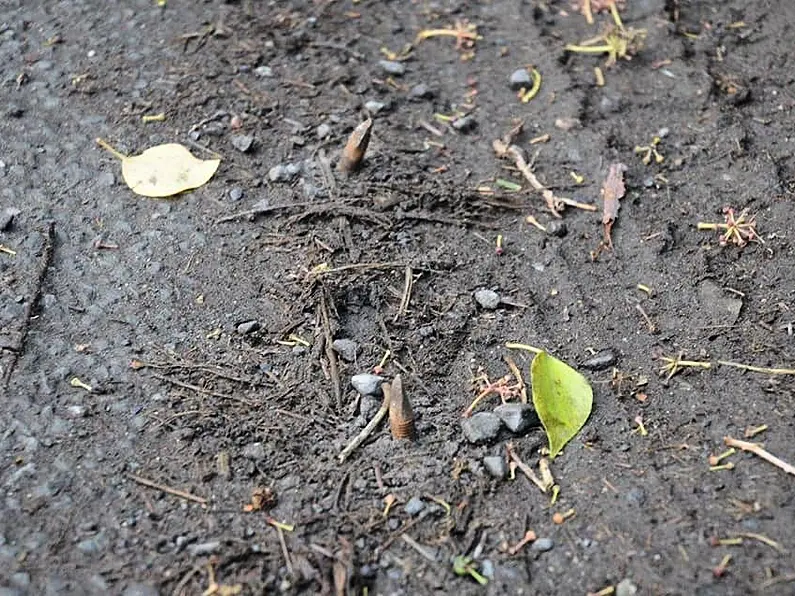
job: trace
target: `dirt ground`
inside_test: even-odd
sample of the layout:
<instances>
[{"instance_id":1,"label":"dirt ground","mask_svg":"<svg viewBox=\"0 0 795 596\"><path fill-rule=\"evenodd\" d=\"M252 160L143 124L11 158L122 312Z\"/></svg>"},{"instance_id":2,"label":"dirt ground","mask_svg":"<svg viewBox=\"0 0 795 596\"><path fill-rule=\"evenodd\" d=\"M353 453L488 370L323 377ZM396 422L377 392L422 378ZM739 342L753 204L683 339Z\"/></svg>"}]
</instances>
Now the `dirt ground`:
<instances>
[{"instance_id":1,"label":"dirt ground","mask_svg":"<svg viewBox=\"0 0 795 596\"><path fill-rule=\"evenodd\" d=\"M795 463L794 377L767 371L795 364L793 235L795 64L792 47L795 6L784 0L628 0L621 12L626 28L646 29L645 45L630 61L563 50L602 33L612 17L600 12L591 26L569 1L207 1L202 2L5 0L0 6L0 375L1 595L38 594L584 594L795 594L795 494L793 476L750 453L735 452L711 470L709 456L725 452L724 438L766 425L753 439L786 462ZM536 467L547 440L541 428L472 445L462 433L462 414L477 394L472 379L485 372L493 381L511 373L504 356L512 356L528 380L529 354L504 347L509 340L539 346L584 372L594 388L594 411L583 430L550 465L560 492L555 502L524 477L498 478L484 464L485 456L504 456L509 440L522 461ZM122 181L119 161L94 143L99 136L129 155L163 142L182 142L201 159L220 153L222 165L209 184L171 200L136 197ZM380 400L356 393L349 380L380 365L387 380L400 373L416 416L417 440L397 441L383 425L342 464L336 456L373 416ZM525 131L516 139L543 185L599 210L566 209L559 224L509 159L498 159L492 145L520 121ZM613 249L602 249L601 186L611 162L625 162L627 192L612 231ZM367 158L360 172L344 177L333 166L348 136L369 110L375 124ZM725 206L755 215L759 242L721 245L719 231L697 230L697 222L723 223ZM539 93L524 103L510 84L511 73L524 66L542 75ZM421 30L452 27L456 22L475 25L480 39L431 36L402 53ZM454 557L465 556L487 584L454 572ZM711 364L685 367L668 379L665 356ZM473 296L484 288L498 293L501 303L483 306ZM244 511L255 492L265 501L262 510ZM584 366L599 352L609 357L595 371ZM492 394L476 408L488 412L501 402ZM720 364L718 360L762 367L760 372ZM530 529L538 540L514 548Z\"/></svg>"}]
</instances>

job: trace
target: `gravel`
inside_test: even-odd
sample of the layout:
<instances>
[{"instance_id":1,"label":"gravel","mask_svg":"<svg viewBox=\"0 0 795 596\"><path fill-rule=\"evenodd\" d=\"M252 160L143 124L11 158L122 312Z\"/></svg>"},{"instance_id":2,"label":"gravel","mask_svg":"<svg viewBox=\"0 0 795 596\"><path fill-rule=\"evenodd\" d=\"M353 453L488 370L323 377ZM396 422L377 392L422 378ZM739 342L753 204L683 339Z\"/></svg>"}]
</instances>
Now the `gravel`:
<instances>
[{"instance_id":1,"label":"gravel","mask_svg":"<svg viewBox=\"0 0 795 596\"><path fill-rule=\"evenodd\" d=\"M366 373L355 375L351 378L351 384L357 392L363 395L376 396L381 395L381 385L385 379L383 377L373 374Z\"/></svg>"},{"instance_id":2,"label":"gravel","mask_svg":"<svg viewBox=\"0 0 795 596\"><path fill-rule=\"evenodd\" d=\"M233 135L231 138L231 142L234 148L239 151L243 153L247 152L253 147L254 141L254 137L251 135Z\"/></svg>"},{"instance_id":3,"label":"gravel","mask_svg":"<svg viewBox=\"0 0 795 596\"><path fill-rule=\"evenodd\" d=\"M396 76L402 76L406 71L406 67L404 63L395 61L385 60L379 60L379 66L388 74Z\"/></svg>"},{"instance_id":4,"label":"gravel","mask_svg":"<svg viewBox=\"0 0 795 596\"><path fill-rule=\"evenodd\" d=\"M616 364L617 360L615 352L610 349L606 349L599 352L591 358L582 363L582 368L595 371L604 370Z\"/></svg>"},{"instance_id":5,"label":"gravel","mask_svg":"<svg viewBox=\"0 0 795 596\"><path fill-rule=\"evenodd\" d=\"M494 409L494 413L498 416L506 427L512 432L516 434L522 434L531 428L540 425L539 418L532 405L523 403L509 403L498 406Z\"/></svg>"},{"instance_id":6,"label":"gravel","mask_svg":"<svg viewBox=\"0 0 795 596\"><path fill-rule=\"evenodd\" d=\"M404 511L411 516L415 516L421 512L425 508L425 504L421 498L415 496L411 497L404 507Z\"/></svg>"},{"instance_id":7,"label":"gravel","mask_svg":"<svg viewBox=\"0 0 795 596\"><path fill-rule=\"evenodd\" d=\"M505 458L502 456L487 456L483 458L483 464L488 473L492 476L498 479L504 479L508 473L508 467Z\"/></svg>"},{"instance_id":8,"label":"gravel","mask_svg":"<svg viewBox=\"0 0 795 596\"><path fill-rule=\"evenodd\" d=\"M242 454L245 458L257 461L265 459L266 455L266 451L263 442L254 442L246 445L242 450Z\"/></svg>"},{"instance_id":9,"label":"gravel","mask_svg":"<svg viewBox=\"0 0 795 596\"><path fill-rule=\"evenodd\" d=\"M524 88L529 89L532 85L532 79L529 72L525 68L521 68L514 71L510 76L510 83L511 89L518 91Z\"/></svg>"},{"instance_id":10,"label":"gravel","mask_svg":"<svg viewBox=\"0 0 795 596\"><path fill-rule=\"evenodd\" d=\"M221 546L220 541L212 541L204 543L194 544L187 547L187 552L193 556L202 556L214 554L220 550Z\"/></svg>"},{"instance_id":11,"label":"gravel","mask_svg":"<svg viewBox=\"0 0 795 596\"><path fill-rule=\"evenodd\" d=\"M288 163L284 164L279 164L271 168L268 172L268 179L272 182L287 182L301 172L301 165L297 163Z\"/></svg>"},{"instance_id":12,"label":"gravel","mask_svg":"<svg viewBox=\"0 0 795 596\"><path fill-rule=\"evenodd\" d=\"M128 585L122 593L122 596L159 596L160 593L158 589L151 585L142 583L134 583L129 585Z\"/></svg>"},{"instance_id":13,"label":"gravel","mask_svg":"<svg viewBox=\"0 0 795 596\"><path fill-rule=\"evenodd\" d=\"M501 300L499 293L486 289L480 289L475 292L474 297L477 303L483 308L489 310L495 310L499 305Z\"/></svg>"},{"instance_id":14,"label":"gravel","mask_svg":"<svg viewBox=\"0 0 795 596\"><path fill-rule=\"evenodd\" d=\"M353 362L356 358L359 349L358 345L355 341L345 338L333 340L332 347L341 357L345 362Z\"/></svg>"},{"instance_id":15,"label":"gravel","mask_svg":"<svg viewBox=\"0 0 795 596\"><path fill-rule=\"evenodd\" d=\"M468 418L463 418L461 423L463 432L466 439L473 444L484 444L494 441L498 436L502 426L500 418L495 414L488 412L479 412Z\"/></svg>"},{"instance_id":16,"label":"gravel","mask_svg":"<svg viewBox=\"0 0 795 596\"><path fill-rule=\"evenodd\" d=\"M626 579L621 580L616 587L615 596L634 596L638 591L637 586L628 578L624 578Z\"/></svg>"},{"instance_id":17,"label":"gravel","mask_svg":"<svg viewBox=\"0 0 795 596\"><path fill-rule=\"evenodd\" d=\"M534 541L531 546L531 550L538 552L546 552L552 550L554 547L554 543L552 539L543 537Z\"/></svg>"},{"instance_id":18,"label":"gravel","mask_svg":"<svg viewBox=\"0 0 795 596\"><path fill-rule=\"evenodd\" d=\"M261 326L259 322L255 320L250 320L241 323L237 325L236 329L238 334L242 335L246 335L255 332L259 330Z\"/></svg>"}]
</instances>

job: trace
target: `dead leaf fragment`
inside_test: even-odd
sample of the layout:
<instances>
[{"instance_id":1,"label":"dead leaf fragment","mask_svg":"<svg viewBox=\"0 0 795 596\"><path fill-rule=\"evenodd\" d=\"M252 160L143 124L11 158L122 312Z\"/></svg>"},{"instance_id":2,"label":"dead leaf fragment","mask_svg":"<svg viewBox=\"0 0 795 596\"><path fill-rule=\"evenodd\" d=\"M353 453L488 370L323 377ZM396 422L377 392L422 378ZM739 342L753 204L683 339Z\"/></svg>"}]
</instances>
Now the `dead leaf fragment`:
<instances>
[{"instance_id":1,"label":"dead leaf fragment","mask_svg":"<svg viewBox=\"0 0 795 596\"><path fill-rule=\"evenodd\" d=\"M612 248L612 241L611 232L613 224L617 218L620 205L620 199L624 197L626 191L623 178L628 167L622 163L618 162L610 165L608 174L602 186L601 193L603 200L603 213L602 222L604 226L604 242L608 247Z\"/></svg>"}]
</instances>

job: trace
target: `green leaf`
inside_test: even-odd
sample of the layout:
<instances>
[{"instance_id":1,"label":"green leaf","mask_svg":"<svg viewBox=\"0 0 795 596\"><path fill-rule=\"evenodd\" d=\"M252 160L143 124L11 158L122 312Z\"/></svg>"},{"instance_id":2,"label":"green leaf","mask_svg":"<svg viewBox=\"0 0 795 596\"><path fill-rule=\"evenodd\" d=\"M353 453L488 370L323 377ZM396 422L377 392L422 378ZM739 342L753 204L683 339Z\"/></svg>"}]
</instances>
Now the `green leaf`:
<instances>
[{"instance_id":1,"label":"green leaf","mask_svg":"<svg viewBox=\"0 0 795 596\"><path fill-rule=\"evenodd\" d=\"M593 391L585 377L565 363L542 351L535 356L531 366L531 377L533 404L548 436L550 453L550 457L554 458L562 449L579 431L587 420L591 412L593 399Z\"/></svg>"}]
</instances>

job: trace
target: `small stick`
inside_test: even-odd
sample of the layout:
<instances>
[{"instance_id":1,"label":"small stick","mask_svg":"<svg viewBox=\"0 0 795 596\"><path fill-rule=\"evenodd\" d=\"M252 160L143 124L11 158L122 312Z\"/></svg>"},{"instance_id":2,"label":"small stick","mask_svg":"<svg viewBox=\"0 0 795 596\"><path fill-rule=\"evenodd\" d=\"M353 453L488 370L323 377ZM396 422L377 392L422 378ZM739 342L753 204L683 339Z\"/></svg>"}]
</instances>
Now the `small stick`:
<instances>
[{"instance_id":1,"label":"small stick","mask_svg":"<svg viewBox=\"0 0 795 596\"><path fill-rule=\"evenodd\" d=\"M768 452L758 444L735 439L728 437L724 437L724 443L728 446L738 448L742 450L750 452L760 457L791 475L795 475L795 467Z\"/></svg>"},{"instance_id":2,"label":"small stick","mask_svg":"<svg viewBox=\"0 0 795 596\"><path fill-rule=\"evenodd\" d=\"M536 476L532 468L521 460L514 450L513 444L509 442L506 447L507 453L509 457L515 464L526 476L532 482L544 493L545 493L549 490L550 486L546 484Z\"/></svg>"},{"instance_id":3,"label":"small stick","mask_svg":"<svg viewBox=\"0 0 795 596\"><path fill-rule=\"evenodd\" d=\"M498 139L493 141L492 145L497 156L502 158L509 157L515 162L517 168L527 180L534 189L542 195L546 202L547 207L554 216L560 218L560 204L564 202L540 182L534 174L524 155L523 151L515 145L509 144L502 140Z\"/></svg>"},{"instance_id":4,"label":"small stick","mask_svg":"<svg viewBox=\"0 0 795 596\"><path fill-rule=\"evenodd\" d=\"M340 464L344 462L350 454L364 442L388 413L391 396L390 386L385 383L381 385L384 395L384 399L381 406L369 423L365 427L345 448L338 456L338 461Z\"/></svg>"},{"instance_id":5,"label":"small stick","mask_svg":"<svg viewBox=\"0 0 795 596\"><path fill-rule=\"evenodd\" d=\"M515 362L511 357L506 355L504 359L518 383L520 387L521 395L521 403L528 403L527 389L522 377L521 372Z\"/></svg>"},{"instance_id":6,"label":"small stick","mask_svg":"<svg viewBox=\"0 0 795 596\"><path fill-rule=\"evenodd\" d=\"M342 392L337 359L333 346L329 311L325 289L322 293L319 307L321 318L324 337L325 351L329 366L329 371L331 376L332 386L338 410L342 408Z\"/></svg>"},{"instance_id":7,"label":"small stick","mask_svg":"<svg viewBox=\"0 0 795 596\"><path fill-rule=\"evenodd\" d=\"M407 264L405 269L404 290L399 308L393 320L396 321L402 316L406 315L411 299L411 295L413 287L413 272L411 266Z\"/></svg>"},{"instance_id":8,"label":"small stick","mask_svg":"<svg viewBox=\"0 0 795 596\"><path fill-rule=\"evenodd\" d=\"M277 532L283 555L284 556L287 569L289 575L293 577L294 573L291 558L289 552L287 548L286 542L282 528L277 525L275 527Z\"/></svg>"},{"instance_id":9,"label":"small stick","mask_svg":"<svg viewBox=\"0 0 795 596\"><path fill-rule=\"evenodd\" d=\"M636 303L636 308L639 312L645 321L646 322L649 333L655 334L657 330L655 325L643 308L640 303Z\"/></svg>"},{"instance_id":10,"label":"small stick","mask_svg":"<svg viewBox=\"0 0 795 596\"><path fill-rule=\"evenodd\" d=\"M186 389L190 389L199 393L242 403L248 406L255 407L259 405L258 403L231 395L217 392L192 384L168 377L168 376L152 373L152 377L165 381L172 384Z\"/></svg>"},{"instance_id":11,"label":"small stick","mask_svg":"<svg viewBox=\"0 0 795 596\"><path fill-rule=\"evenodd\" d=\"M207 506L208 502L206 499L181 490L172 488L166 485L158 483L148 479L129 473L127 475L129 478L142 485L159 490L166 493Z\"/></svg>"},{"instance_id":12,"label":"small stick","mask_svg":"<svg viewBox=\"0 0 795 596\"><path fill-rule=\"evenodd\" d=\"M722 361L720 360L716 362L721 365L738 368L749 371L769 374L790 375L795 375L795 369L777 368L772 368L760 367L727 361Z\"/></svg>"}]
</instances>

